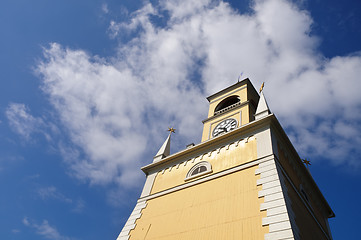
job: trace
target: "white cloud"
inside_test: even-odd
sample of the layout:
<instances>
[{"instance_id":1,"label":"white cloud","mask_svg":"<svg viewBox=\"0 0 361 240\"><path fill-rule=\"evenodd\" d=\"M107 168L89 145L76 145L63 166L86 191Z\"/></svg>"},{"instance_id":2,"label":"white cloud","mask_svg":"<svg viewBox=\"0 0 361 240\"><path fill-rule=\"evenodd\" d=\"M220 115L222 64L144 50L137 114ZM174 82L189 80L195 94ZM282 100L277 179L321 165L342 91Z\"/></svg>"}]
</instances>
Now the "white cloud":
<instances>
[{"instance_id":1,"label":"white cloud","mask_svg":"<svg viewBox=\"0 0 361 240\"><path fill-rule=\"evenodd\" d=\"M42 220L44 221L40 224L38 224L34 221L26 217L24 217L22 222L23 222L24 225L32 228L36 230L36 233L46 239L57 240L69 240L74 238L72 238L61 235L55 227L50 225L47 220Z\"/></svg>"},{"instance_id":2,"label":"white cloud","mask_svg":"<svg viewBox=\"0 0 361 240\"><path fill-rule=\"evenodd\" d=\"M132 31L136 30L138 27L145 28L146 28L146 31L150 31L154 30L154 29L152 25L149 21L149 15L158 15L157 11L153 8L152 4L148 3L145 6L133 13L133 18L128 22L116 23L118 22L112 21L110 22L109 31L111 39L115 37L119 34L128 34ZM127 10L122 9L122 11L124 15L128 14Z\"/></svg>"},{"instance_id":3,"label":"white cloud","mask_svg":"<svg viewBox=\"0 0 361 240\"><path fill-rule=\"evenodd\" d=\"M301 154L311 158L325 156L337 164L360 165L354 153L361 153L357 147L360 142L360 110L361 96L356 92L360 86L361 57L356 54L352 56L342 56L326 59L317 51L318 39L310 34L313 22L308 12L299 9L292 3L285 0L253 1L253 12L242 15L232 9L227 3L215 1L161 1L157 7L147 2L144 7L131 15L132 19L128 22L112 22L110 28L113 37L133 33L132 40L119 46L116 57L106 59L93 56L81 50L72 50L55 43L43 51L45 58L37 67L43 81L43 88L71 139L73 146L62 145L61 149L74 175L81 179L87 179L94 183L118 182L124 186L132 186L141 176L139 166L152 161L149 153L155 153L165 137L164 129L172 124L179 130L174 139L178 150L180 141L186 144L200 138L201 120L206 117L207 105L204 97L236 82L240 72L244 72L258 87L262 81L266 81L265 92L271 108L285 125ZM162 17L164 10L170 15L165 28L151 21L151 15Z\"/></svg>"},{"instance_id":4,"label":"white cloud","mask_svg":"<svg viewBox=\"0 0 361 240\"><path fill-rule=\"evenodd\" d=\"M29 113L29 109L23 104L17 103L10 103L7 109L6 110L6 115L8 119L10 125L12 129L20 135L26 140L29 140L32 134L36 132L39 132L44 123L42 119L33 116Z\"/></svg>"}]
</instances>

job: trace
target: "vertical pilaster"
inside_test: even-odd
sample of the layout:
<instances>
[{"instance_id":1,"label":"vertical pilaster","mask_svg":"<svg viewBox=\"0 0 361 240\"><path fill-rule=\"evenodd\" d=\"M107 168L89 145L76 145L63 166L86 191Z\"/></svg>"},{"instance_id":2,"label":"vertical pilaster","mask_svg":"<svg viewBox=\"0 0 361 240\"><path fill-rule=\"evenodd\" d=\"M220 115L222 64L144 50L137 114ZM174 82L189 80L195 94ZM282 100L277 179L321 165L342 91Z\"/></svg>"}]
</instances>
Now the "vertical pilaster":
<instances>
[{"instance_id":1,"label":"vertical pilaster","mask_svg":"<svg viewBox=\"0 0 361 240\"><path fill-rule=\"evenodd\" d=\"M288 198L287 189L284 182L284 178L274 158L259 164L259 168L255 172L256 175L260 175L260 179L257 180L257 185L262 185L262 190L259 190L258 197L264 197L264 203L261 204L260 211L267 211L267 216L261 220L263 226L269 225L269 233L265 234L265 240L292 240L290 239L299 240L300 238L298 229L295 222L295 217L291 207L292 201Z\"/></svg>"},{"instance_id":2,"label":"vertical pilaster","mask_svg":"<svg viewBox=\"0 0 361 240\"><path fill-rule=\"evenodd\" d=\"M157 174L157 172L155 172L153 173L148 175L146 179L145 186L144 184L143 190L141 194L140 198L150 195L155 179L155 178Z\"/></svg>"}]
</instances>

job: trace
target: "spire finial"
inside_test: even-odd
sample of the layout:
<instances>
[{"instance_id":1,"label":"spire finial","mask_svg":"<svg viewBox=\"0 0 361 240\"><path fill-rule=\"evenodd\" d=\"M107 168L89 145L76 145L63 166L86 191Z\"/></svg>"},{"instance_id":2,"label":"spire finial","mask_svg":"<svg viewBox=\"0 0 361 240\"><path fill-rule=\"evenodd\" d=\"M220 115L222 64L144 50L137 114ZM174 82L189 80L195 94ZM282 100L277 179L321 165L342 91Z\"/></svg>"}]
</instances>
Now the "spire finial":
<instances>
[{"instance_id":1,"label":"spire finial","mask_svg":"<svg viewBox=\"0 0 361 240\"><path fill-rule=\"evenodd\" d=\"M262 82L262 84L260 88L259 92L260 94L263 90L264 86L264 82Z\"/></svg>"},{"instance_id":2,"label":"spire finial","mask_svg":"<svg viewBox=\"0 0 361 240\"><path fill-rule=\"evenodd\" d=\"M168 130L166 130L170 132L171 135L171 133L175 133L175 130L177 130L172 127L168 127Z\"/></svg>"}]
</instances>

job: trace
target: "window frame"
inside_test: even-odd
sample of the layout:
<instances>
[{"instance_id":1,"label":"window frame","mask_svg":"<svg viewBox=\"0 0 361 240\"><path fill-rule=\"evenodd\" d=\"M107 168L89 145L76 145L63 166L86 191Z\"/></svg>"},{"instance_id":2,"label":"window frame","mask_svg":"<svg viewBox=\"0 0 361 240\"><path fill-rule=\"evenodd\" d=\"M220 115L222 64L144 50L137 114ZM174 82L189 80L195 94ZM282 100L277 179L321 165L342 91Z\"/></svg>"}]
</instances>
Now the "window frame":
<instances>
[{"instance_id":1,"label":"window frame","mask_svg":"<svg viewBox=\"0 0 361 240\"><path fill-rule=\"evenodd\" d=\"M202 161L194 165L188 172L185 179L183 180L187 181L207 174L212 173L212 167L210 163L206 161ZM192 174L197 168L201 167L204 166L206 167L206 171L201 172L193 175Z\"/></svg>"}]
</instances>

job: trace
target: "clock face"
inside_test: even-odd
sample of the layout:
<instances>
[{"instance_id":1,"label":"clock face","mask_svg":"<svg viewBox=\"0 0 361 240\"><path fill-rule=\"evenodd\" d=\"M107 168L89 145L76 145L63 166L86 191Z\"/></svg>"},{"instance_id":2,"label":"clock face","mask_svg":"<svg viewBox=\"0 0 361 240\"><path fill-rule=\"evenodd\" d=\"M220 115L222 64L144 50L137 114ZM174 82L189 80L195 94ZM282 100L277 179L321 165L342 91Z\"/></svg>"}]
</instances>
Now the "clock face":
<instances>
[{"instance_id":1,"label":"clock face","mask_svg":"<svg viewBox=\"0 0 361 240\"><path fill-rule=\"evenodd\" d=\"M237 120L232 118L228 119L227 119L221 122L214 128L213 133L212 132L213 137L215 137L223 133L226 133L236 128L237 126Z\"/></svg>"}]
</instances>

